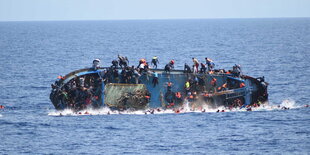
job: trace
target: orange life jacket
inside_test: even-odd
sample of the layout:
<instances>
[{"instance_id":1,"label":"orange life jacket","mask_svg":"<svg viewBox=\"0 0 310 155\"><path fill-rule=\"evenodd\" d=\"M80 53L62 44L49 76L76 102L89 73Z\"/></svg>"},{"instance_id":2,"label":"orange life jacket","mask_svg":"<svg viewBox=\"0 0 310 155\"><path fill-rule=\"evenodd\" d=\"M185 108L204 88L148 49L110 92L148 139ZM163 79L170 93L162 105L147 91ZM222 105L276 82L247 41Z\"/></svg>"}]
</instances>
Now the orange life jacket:
<instances>
[{"instance_id":1,"label":"orange life jacket","mask_svg":"<svg viewBox=\"0 0 310 155\"><path fill-rule=\"evenodd\" d=\"M217 79L213 78L210 83L212 86L216 84Z\"/></svg>"},{"instance_id":2,"label":"orange life jacket","mask_svg":"<svg viewBox=\"0 0 310 155\"><path fill-rule=\"evenodd\" d=\"M173 84L170 82L168 82L168 86L171 86Z\"/></svg>"},{"instance_id":3,"label":"orange life jacket","mask_svg":"<svg viewBox=\"0 0 310 155\"><path fill-rule=\"evenodd\" d=\"M245 84L244 83L240 83L240 88L245 87Z\"/></svg>"},{"instance_id":4,"label":"orange life jacket","mask_svg":"<svg viewBox=\"0 0 310 155\"><path fill-rule=\"evenodd\" d=\"M144 59L140 59L140 63L145 63L147 61Z\"/></svg>"},{"instance_id":5,"label":"orange life jacket","mask_svg":"<svg viewBox=\"0 0 310 155\"><path fill-rule=\"evenodd\" d=\"M181 98L181 93L179 92L177 92L176 95L177 98Z\"/></svg>"}]
</instances>

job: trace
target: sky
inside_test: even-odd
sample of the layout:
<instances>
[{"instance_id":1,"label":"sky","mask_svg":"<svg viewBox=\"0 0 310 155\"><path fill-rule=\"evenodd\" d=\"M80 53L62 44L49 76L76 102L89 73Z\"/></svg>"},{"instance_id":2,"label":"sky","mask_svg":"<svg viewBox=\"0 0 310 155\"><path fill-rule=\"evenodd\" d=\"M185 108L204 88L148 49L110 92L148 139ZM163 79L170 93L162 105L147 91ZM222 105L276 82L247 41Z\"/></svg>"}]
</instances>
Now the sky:
<instances>
[{"instance_id":1,"label":"sky","mask_svg":"<svg viewBox=\"0 0 310 155\"><path fill-rule=\"evenodd\" d=\"M310 17L310 0L0 0L0 21L29 21L62 20L113 20L148 19L185 19L216 18L271 18L294 17Z\"/></svg>"}]
</instances>

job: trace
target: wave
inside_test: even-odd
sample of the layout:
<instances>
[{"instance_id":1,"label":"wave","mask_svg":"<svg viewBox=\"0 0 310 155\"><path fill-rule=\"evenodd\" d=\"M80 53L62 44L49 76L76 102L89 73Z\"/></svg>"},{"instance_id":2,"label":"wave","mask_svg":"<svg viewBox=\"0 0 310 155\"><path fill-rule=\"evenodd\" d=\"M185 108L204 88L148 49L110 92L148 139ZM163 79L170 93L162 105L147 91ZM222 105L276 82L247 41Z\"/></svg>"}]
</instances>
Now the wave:
<instances>
[{"instance_id":1,"label":"wave","mask_svg":"<svg viewBox=\"0 0 310 155\"><path fill-rule=\"evenodd\" d=\"M210 107L206 105L199 108L194 109L190 108L189 104L184 104L184 106L179 108L171 109L155 108L157 109L136 110L138 111L126 110L122 111L112 110L110 108L106 107L98 109L87 109L80 111L77 112L70 109L66 109L61 111L50 111L47 115L54 116L71 116L92 115L111 115L120 114L135 115L156 114L170 114L191 113L204 113L225 112L237 112L258 111L263 111L282 110L295 109L299 108L308 107L308 105L304 106L298 105L297 106L295 101L290 99L286 99L281 102L281 104L271 104L267 102L258 107L247 107L239 108L241 107L233 108L229 108L222 106L215 108Z\"/></svg>"}]
</instances>

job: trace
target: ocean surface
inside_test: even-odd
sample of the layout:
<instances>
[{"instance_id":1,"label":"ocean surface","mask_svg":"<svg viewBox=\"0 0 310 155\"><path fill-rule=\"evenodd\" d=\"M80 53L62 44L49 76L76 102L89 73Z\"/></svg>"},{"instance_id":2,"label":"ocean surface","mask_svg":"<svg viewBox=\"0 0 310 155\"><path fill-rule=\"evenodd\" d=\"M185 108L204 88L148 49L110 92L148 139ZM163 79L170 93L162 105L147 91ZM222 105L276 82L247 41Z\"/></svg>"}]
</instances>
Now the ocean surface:
<instances>
[{"instance_id":1,"label":"ocean surface","mask_svg":"<svg viewBox=\"0 0 310 155\"><path fill-rule=\"evenodd\" d=\"M5 108L0 110L0 154L310 154L310 108L304 107L310 103L310 18L286 18L281 19L244 19L164 20L100 21L63 21L41 22L0 22L0 102ZM245 74L256 77L263 76L269 84L269 105L252 111L238 110L227 112L215 113L216 109L209 109L206 113L196 112L190 112L178 114L167 112L151 115L145 115L141 112L106 115L106 109L91 112L91 115L77 115L69 111L65 112L60 116L49 100L50 86L56 79L57 75L64 75L74 70L91 66L92 60L100 57L102 66L110 66L112 60L117 58L117 53L128 57L131 65L137 65L139 58L145 58L150 61L153 56L158 55L161 69L171 59L175 59L176 68L182 69L184 63L192 63L190 58L195 57L202 61L206 56L215 60L216 68L230 69L234 64L240 64ZM283 106L291 108L288 110L281 110Z\"/></svg>"}]
</instances>

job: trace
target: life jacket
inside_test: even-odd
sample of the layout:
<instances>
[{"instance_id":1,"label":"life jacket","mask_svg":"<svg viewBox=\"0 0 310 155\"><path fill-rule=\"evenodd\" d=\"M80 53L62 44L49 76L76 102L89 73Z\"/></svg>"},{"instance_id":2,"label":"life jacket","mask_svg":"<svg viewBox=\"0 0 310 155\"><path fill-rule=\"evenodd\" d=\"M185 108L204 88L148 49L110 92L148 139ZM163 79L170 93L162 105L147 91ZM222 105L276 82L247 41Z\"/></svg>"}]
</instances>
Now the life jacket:
<instances>
[{"instance_id":1,"label":"life jacket","mask_svg":"<svg viewBox=\"0 0 310 155\"><path fill-rule=\"evenodd\" d=\"M224 83L222 87L225 88L227 88L227 83Z\"/></svg>"},{"instance_id":2,"label":"life jacket","mask_svg":"<svg viewBox=\"0 0 310 155\"><path fill-rule=\"evenodd\" d=\"M246 87L244 86L246 85L242 82L241 84L240 82L240 88Z\"/></svg>"},{"instance_id":3,"label":"life jacket","mask_svg":"<svg viewBox=\"0 0 310 155\"><path fill-rule=\"evenodd\" d=\"M179 92L177 92L176 95L177 98L181 98L181 93Z\"/></svg>"},{"instance_id":4,"label":"life jacket","mask_svg":"<svg viewBox=\"0 0 310 155\"><path fill-rule=\"evenodd\" d=\"M168 86L170 86L171 88L172 83L170 82L168 82Z\"/></svg>"},{"instance_id":5,"label":"life jacket","mask_svg":"<svg viewBox=\"0 0 310 155\"><path fill-rule=\"evenodd\" d=\"M147 61L144 59L140 59L140 63L145 63Z\"/></svg>"},{"instance_id":6,"label":"life jacket","mask_svg":"<svg viewBox=\"0 0 310 155\"><path fill-rule=\"evenodd\" d=\"M187 81L185 84L185 88L189 88L190 87L190 83Z\"/></svg>"},{"instance_id":7,"label":"life jacket","mask_svg":"<svg viewBox=\"0 0 310 155\"><path fill-rule=\"evenodd\" d=\"M215 78L213 78L210 83L213 87L214 85L215 87L217 79Z\"/></svg>"},{"instance_id":8,"label":"life jacket","mask_svg":"<svg viewBox=\"0 0 310 155\"><path fill-rule=\"evenodd\" d=\"M209 97L209 94L208 93L204 93L203 97L204 96L205 97Z\"/></svg>"}]
</instances>

